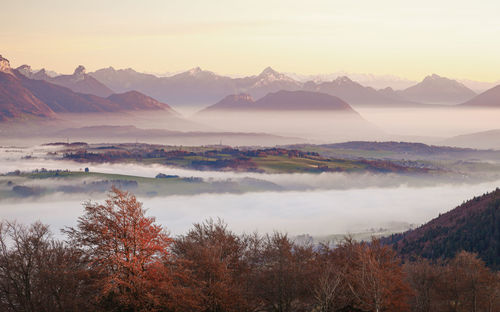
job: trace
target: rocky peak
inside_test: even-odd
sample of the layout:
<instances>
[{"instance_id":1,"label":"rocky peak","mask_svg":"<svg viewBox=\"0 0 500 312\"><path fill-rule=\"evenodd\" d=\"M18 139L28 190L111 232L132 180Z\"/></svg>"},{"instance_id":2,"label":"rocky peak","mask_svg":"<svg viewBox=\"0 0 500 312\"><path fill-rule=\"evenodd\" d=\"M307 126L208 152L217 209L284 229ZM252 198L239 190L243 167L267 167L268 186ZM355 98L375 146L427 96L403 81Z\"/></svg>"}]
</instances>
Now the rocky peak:
<instances>
[{"instance_id":1,"label":"rocky peak","mask_svg":"<svg viewBox=\"0 0 500 312\"><path fill-rule=\"evenodd\" d=\"M23 65L22 65L15 69L17 70L17 71L26 77L31 78L33 74L33 72L30 66L25 64Z\"/></svg>"},{"instance_id":2,"label":"rocky peak","mask_svg":"<svg viewBox=\"0 0 500 312\"><path fill-rule=\"evenodd\" d=\"M80 76L85 74L86 72L86 70L84 66L80 65L75 69L75 70L73 74L75 76Z\"/></svg>"},{"instance_id":3,"label":"rocky peak","mask_svg":"<svg viewBox=\"0 0 500 312\"><path fill-rule=\"evenodd\" d=\"M10 64L8 60L4 58L0 55L0 72L3 72L9 74L13 74L12 70L10 66Z\"/></svg>"},{"instance_id":4,"label":"rocky peak","mask_svg":"<svg viewBox=\"0 0 500 312\"><path fill-rule=\"evenodd\" d=\"M258 79L258 83L257 81L256 85L266 85L273 82L274 81L292 81L294 80L290 78L283 74L276 71L270 67L266 67L257 77Z\"/></svg>"},{"instance_id":5,"label":"rocky peak","mask_svg":"<svg viewBox=\"0 0 500 312\"><path fill-rule=\"evenodd\" d=\"M50 78L45 69L43 67L42 69L33 74L32 75L30 78L38 80L48 80Z\"/></svg>"},{"instance_id":6,"label":"rocky peak","mask_svg":"<svg viewBox=\"0 0 500 312\"><path fill-rule=\"evenodd\" d=\"M278 76L279 74L278 72L273 69L269 66L267 67L262 71L261 75L263 75L270 76L268 75Z\"/></svg>"},{"instance_id":7,"label":"rocky peak","mask_svg":"<svg viewBox=\"0 0 500 312\"><path fill-rule=\"evenodd\" d=\"M424 81L435 81L444 79L444 78L436 74L431 74L433 75L426 76L424 79Z\"/></svg>"}]
</instances>

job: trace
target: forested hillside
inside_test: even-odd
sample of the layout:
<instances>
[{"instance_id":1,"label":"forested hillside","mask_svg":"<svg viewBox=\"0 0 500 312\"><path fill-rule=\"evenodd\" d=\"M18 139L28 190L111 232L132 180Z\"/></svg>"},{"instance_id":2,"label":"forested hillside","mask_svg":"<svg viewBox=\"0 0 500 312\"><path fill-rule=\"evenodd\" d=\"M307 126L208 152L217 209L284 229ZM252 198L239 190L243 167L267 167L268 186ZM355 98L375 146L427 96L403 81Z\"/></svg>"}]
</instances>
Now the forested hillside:
<instances>
[{"instance_id":1,"label":"forested hillside","mask_svg":"<svg viewBox=\"0 0 500 312\"><path fill-rule=\"evenodd\" d=\"M482 260L489 266L495 269L500 269L500 188L492 192L472 199L416 229L384 239L384 243L393 244L395 250L403 257L409 259L416 256L432 259L445 258L452 258L461 250L477 253Z\"/></svg>"}]
</instances>

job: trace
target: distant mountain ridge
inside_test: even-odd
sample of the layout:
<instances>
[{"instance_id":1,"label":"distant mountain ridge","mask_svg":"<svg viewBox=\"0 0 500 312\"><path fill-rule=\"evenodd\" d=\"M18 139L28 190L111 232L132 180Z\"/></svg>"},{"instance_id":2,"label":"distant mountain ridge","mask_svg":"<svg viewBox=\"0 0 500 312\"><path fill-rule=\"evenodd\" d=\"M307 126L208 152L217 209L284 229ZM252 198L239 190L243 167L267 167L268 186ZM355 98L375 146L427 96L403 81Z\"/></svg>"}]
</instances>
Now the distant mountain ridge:
<instances>
[{"instance_id":1,"label":"distant mountain ridge","mask_svg":"<svg viewBox=\"0 0 500 312\"><path fill-rule=\"evenodd\" d=\"M387 92L387 90L376 90L370 87L366 87L352 80L346 76L342 76L328 82L320 82L318 83L311 81L306 82L303 86L304 91L305 90L320 92L336 96L354 105L367 105L371 104L390 105L400 104L411 105L418 105L418 103L402 98L394 92Z\"/></svg>"},{"instance_id":2,"label":"distant mountain ridge","mask_svg":"<svg viewBox=\"0 0 500 312\"><path fill-rule=\"evenodd\" d=\"M43 80L31 79L27 77L18 70L11 68L8 61L0 56L0 120L4 121L8 120L25 119L34 117L38 118L55 118L58 113L81 113L104 112L117 112L131 110L164 110L176 115L174 110L169 106L141 93L134 91L118 94L114 94L105 98L90 94L77 93L68 88ZM21 72L27 68L20 68Z\"/></svg>"},{"instance_id":3,"label":"distant mountain ridge","mask_svg":"<svg viewBox=\"0 0 500 312\"><path fill-rule=\"evenodd\" d=\"M329 81L301 81L267 67L258 75L236 78L218 75L210 71L203 70L198 67L172 76L162 77L137 72L132 69L116 70L110 67L90 73L93 77L117 91L137 90L163 101L176 105L205 105L213 103L229 94L247 94L255 98L261 98L267 94L283 90L290 91L305 90L325 93L336 96L353 105L416 106L422 104L458 104L473 97L476 93L457 81L434 75L428 76L421 82L404 90L394 90L388 87L379 90L364 86L346 76L341 76Z\"/></svg>"},{"instance_id":4,"label":"distant mountain ridge","mask_svg":"<svg viewBox=\"0 0 500 312\"><path fill-rule=\"evenodd\" d=\"M80 93L96 95L102 97L107 97L114 93L111 89L90 75L87 74L85 68L81 64L77 67L72 75L60 75L53 77L49 76L44 69L36 72L32 72L30 65L23 65L17 68L17 71L28 78L36 80L42 80L68 88L75 92Z\"/></svg>"},{"instance_id":5,"label":"distant mountain ridge","mask_svg":"<svg viewBox=\"0 0 500 312\"><path fill-rule=\"evenodd\" d=\"M424 78L420 83L406 89L396 92L400 97L409 100L422 103L437 104L458 104L468 100L476 96L476 93L458 81L439 76L439 75L434 74Z\"/></svg>"}]
</instances>

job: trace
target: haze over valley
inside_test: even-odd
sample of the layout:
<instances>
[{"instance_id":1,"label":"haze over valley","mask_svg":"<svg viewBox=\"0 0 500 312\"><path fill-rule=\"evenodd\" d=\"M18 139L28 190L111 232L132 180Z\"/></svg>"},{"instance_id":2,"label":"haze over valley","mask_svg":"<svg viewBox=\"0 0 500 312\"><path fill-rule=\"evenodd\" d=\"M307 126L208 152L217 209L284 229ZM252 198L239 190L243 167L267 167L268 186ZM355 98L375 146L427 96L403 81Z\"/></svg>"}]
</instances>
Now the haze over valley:
<instances>
[{"instance_id":1,"label":"haze over valley","mask_svg":"<svg viewBox=\"0 0 500 312\"><path fill-rule=\"evenodd\" d=\"M285 312L491 312L500 310L500 40L500 2L463 3L449 0L409 2L391 0L371 1L168 1L44 1L23 0L1 3L0 46L0 312L68 311Z\"/></svg>"}]
</instances>

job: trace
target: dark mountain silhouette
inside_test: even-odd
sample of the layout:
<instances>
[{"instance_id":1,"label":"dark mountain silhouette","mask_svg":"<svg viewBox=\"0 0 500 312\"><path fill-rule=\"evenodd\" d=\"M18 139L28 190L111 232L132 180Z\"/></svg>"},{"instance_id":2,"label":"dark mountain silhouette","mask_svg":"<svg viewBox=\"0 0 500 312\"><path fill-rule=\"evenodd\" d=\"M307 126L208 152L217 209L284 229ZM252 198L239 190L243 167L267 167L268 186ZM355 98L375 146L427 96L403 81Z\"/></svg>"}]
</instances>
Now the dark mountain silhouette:
<instances>
[{"instance_id":1,"label":"dark mountain silhouette","mask_svg":"<svg viewBox=\"0 0 500 312\"><path fill-rule=\"evenodd\" d=\"M29 79L19 74L18 77L22 85L32 93L32 94L45 103L55 112L60 113L77 113L100 112L106 112L121 111L119 105L104 98L89 94L76 93L68 88L53 84L43 80Z\"/></svg>"},{"instance_id":2,"label":"dark mountain silhouette","mask_svg":"<svg viewBox=\"0 0 500 312\"><path fill-rule=\"evenodd\" d=\"M400 234L396 234L383 239L384 243L393 245L394 249L405 258L420 256L431 259L446 258L452 258L458 252L462 250L476 253L491 267L496 269L500 268L500 188L494 191L472 199L452 210L443 214L418 228Z\"/></svg>"},{"instance_id":3,"label":"dark mountain silhouette","mask_svg":"<svg viewBox=\"0 0 500 312\"><path fill-rule=\"evenodd\" d=\"M114 93L113 91L90 75L86 74L85 68L81 65L77 67L72 75L61 75L54 77L49 76L44 69L33 73L29 65L23 65L16 70L28 78L38 80L44 80L54 84L66 87L75 92L80 93L96 95L102 97L106 97Z\"/></svg>"},{"instance_id":4,"label":"dark mountain silhouette","mask_svg":"<svg viewBox=\"0 0 500 312\"><path fill-rule=\"evenodd\" d=\"M478 95L466 102L460 105L466 107L483 107L496 108L500 108L500 84Z\"/></svg>"},{"instance_id":5,"label":"dark mountain silhouette","mask_svg":"<svg viewBox=\"0 0 500 312\"><path fill-rule=\"evenodd\" d=\"M401 91L395 91L401 98L422 103L435 104L455 104L462 103L474 97L476 93L461 83L450 79L433 74L429 76L425 77L423 81L413 86Z\"/></svg>"},{"instance_id":6,"label":"dark mountain silhouette","mask_svg":"<svg viewBox=\"0 0 500 312\"><path fill-rule=\"evenodd\" d=\"M106 98L101 97L89 94L76 93L67 88L52 84L45 81L29 79L23 77L20 82L38 98L44 102L56 112L61 113L115 112L131 110L168 110L173 111L168 105L155 100L136 91L132 91L121 94L114 94Z\"/></svg>"},{"instance_id":7,"label":"dark mountain silhouette","mask_svg":"<svg viewBox=\"0 0 500 312\"><path fill-rule=\"evenodd\" d=\"M281 91L270 93L256 101L250 96L246 94L232 95L226 97L217 103L204 109L200 113L214 112L219 111L296 111L339 111L355 113L349 104L337 97L323 93L307 91Z\"/></svg>"}]
</instances>

